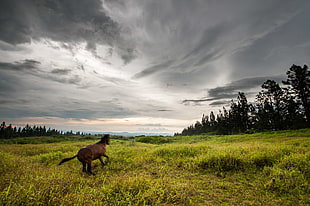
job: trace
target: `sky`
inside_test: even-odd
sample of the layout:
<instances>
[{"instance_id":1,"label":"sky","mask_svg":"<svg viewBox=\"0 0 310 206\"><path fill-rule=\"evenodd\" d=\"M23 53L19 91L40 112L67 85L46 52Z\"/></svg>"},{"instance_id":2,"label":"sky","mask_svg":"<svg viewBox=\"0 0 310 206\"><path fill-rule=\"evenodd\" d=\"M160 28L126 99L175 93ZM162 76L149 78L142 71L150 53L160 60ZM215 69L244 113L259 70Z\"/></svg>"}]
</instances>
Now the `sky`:
<instances>
[{"instance_id":1,"label":"sky","mask_svg":"<svg viewBox=\"0 0 310 206\"><path fill-rule=\"evenodd\" d=\"M104 132L165 133L172 134L200 120L203 114L215 113L224 106L228 109L231 99L237 98L238 92L244 92L250 102L254 100L263 82L270 79L280 82L286 79L286 72L293 65L309 65L310 47L310 0L304 0L137 0L1 0L0 5L0 120L16 126L33 125L43 125L61 130Z\"/></svg>"}]
</instances>

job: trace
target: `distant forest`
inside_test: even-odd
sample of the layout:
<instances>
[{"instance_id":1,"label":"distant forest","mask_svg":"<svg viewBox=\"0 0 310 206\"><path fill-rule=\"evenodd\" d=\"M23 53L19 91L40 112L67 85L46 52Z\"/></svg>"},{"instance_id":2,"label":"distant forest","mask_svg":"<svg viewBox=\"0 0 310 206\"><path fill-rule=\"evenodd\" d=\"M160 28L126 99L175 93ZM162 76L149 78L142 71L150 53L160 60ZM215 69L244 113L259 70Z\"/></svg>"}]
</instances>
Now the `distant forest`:
<instances>
[{"instance_id":1,"label":"distant forest","mask_svg":"<svg viewBox=\"0 0 310 206\"><path fill-rule=\"evenodd\" d=\"M41 136L50 136L61 135L65 136L80 135L86 135L86 133L76 132L75 134L72 130L66 132L54 129L48 128L47 130L46 126L35 126L37 125L32 126L32 127L27 124L25 127L18 127L10 125L6 125L4 121L0 126L0 138L5 139L18 137L22 137Z\"/></svg>"},{"instance_id":2,"label":"distant forest","mask_svg":"<svg viewBox=\"0 0 310 206\"><path fill-rule=\"evenodd\" d=\"M215 115L213 111L208 115L203 114L202 120L186 128L180 133L174 135L194 135L204 133L210 133L227 135L231 134L248 133L270 130L274 131L275 130L298 129L310 127L310 73L307 65L302 66L292 65L290 69L287 72L287 80L282 82L285 87L280 87L278 83L273 80L267 80L262 85L262 90L256 96L255 103L249 103L244 93L240 91L237 98L237 101L231 100L230 109L226 109L225 107Z\"/></svg>"}]
</instances>

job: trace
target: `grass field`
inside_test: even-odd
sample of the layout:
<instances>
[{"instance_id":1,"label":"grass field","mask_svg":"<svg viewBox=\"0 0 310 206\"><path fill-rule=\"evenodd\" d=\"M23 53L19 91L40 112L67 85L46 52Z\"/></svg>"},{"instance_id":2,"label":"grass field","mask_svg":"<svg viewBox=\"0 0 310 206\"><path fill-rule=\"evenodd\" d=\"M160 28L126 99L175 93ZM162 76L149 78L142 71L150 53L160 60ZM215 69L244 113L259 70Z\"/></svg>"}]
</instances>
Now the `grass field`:
<instances>
[{"instance_id":1,"label":"grass field","mask_svg":"<svg viewBox=\"0 0 310 206\"><path fill-rule=\"evenodd\" d=\"M229 136L203 135L187 137L151 137L119 138L113 139L107 149L110 157L110 163L102 168L98 159L93 163L95 176L90 176L81 172L81 163L75 159L58 167L60 159L75 155L80 148L98 141L93 137L59 140L59 137L34 138L7 140L0 141L0 205L167 205L310 205L310 129L303 130L260 133L248 135L233 135Z\"/></svg>"}]
</instances>

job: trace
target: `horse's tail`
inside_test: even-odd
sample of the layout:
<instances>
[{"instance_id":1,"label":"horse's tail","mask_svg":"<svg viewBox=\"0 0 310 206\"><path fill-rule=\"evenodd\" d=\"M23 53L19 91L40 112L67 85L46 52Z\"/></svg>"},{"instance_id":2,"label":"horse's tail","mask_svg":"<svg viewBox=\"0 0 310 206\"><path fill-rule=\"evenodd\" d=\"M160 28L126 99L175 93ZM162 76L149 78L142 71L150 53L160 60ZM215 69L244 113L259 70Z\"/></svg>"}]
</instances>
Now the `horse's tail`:
<instances>
[{"instance_id":1,"label":"horse's tail","mask_svg":"<svg viewBox=\"0 0 310 206\"><path fill-rule=\"evenodd\" d=\"M67 158L63 159L59 164L60 165L65 162L69 161L77 157L77 155L74 156L69 158Z\"/></svg>"}]
</instances>

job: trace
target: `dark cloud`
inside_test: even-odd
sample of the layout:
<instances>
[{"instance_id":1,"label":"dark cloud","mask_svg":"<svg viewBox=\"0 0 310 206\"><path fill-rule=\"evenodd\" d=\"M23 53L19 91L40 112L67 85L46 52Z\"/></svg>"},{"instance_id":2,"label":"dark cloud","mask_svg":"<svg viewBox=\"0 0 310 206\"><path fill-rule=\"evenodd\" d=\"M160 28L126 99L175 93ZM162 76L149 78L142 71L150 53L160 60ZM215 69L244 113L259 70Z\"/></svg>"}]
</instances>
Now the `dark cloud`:
<instances>
[{"instance_id":1,"label":"dark cloud","mask_svg":"<svg viewBox=\"0 0 310 206\"><path fill-rule=\"evenodd\" d=\"M53 74L66 75L67 75L72 71L69 69L54 69L50 72Z\"/></svg>"},{"instance_id":2,"label":"dark cloud","mask_svg":"<svg viewBox=\"0 0 310 206\"><path fill-rule=\"evenodd\" d=\"M27 74L31 76L42 78L44 80L50 80L61 83L66 84L72 84L80 86L82 79L80 75L69 75L72 70L70 69L54 69L50 72L46 72L41 69L41 63L38 61L30 59L25 59L25 60L13 62L14 63L0 62L0 78L1 82L5 82L7 83L3 83L6 87L10 87L14 88L16 87L12 85L15 81L20 82L20 75L24 75ZM4 73L11 72L13 71L21 73L13 75L8 75ZM27 80L31 82L24 82L24 84L28 84L30 86L32 85L31 80ZM3 79L4 76L8 76L7 79ZM18 90L22 90L26 87L22 87Z\"/></svg>"},{"instance_id":3,"label":"dark cloud","mask_svg":"<svg viewBox=\"0 0 310 206\"><path fill-rule=\"evenodd\" d=\"M160 109L156 111L163 112L169 112L174 110L163 109Z\"/></svg>"},{"instance_id":4,"label":"dark cloud","mask_svg":"<svg viewBox=\"0 0 310 206\"><path fill-rule=\"evenodd\" d=\"M80 84L82 80L82 78L78 75L74 75L66 77L62 77L58 75L56 76L46 76L45 78L50 80L55 81L59 83L67 84L71 84L75 85L80 86Z\"/></svg>"},{"instance_id":5,"label":"dark cloud","mask_svg":"<svg viewBox=\"0 0 310 206\"><path fill-rule=\"evenodd\" d=\"M13 63L1 62L0 63L0 70L18 71L27 70L25 71L33 70L37 69L40 64L38 61L29 59L26 59L22 61L17 61Z\"/></svg>"},{"instance_id":6,"label":"dark cloud","mask_svg":"<svg viewBox=\"0 0 310 206\"><path fill-rule=\"evenodd\" d=\"M211 106L221 106L230 105L228 104L232 101L230 100L224 100L222 101L215 101L209 104Z\"/></svg>"},{"instance_id":7,"label":"dark cloud","mask_svg":"<svg viewBox=\"0 0 310 206\"><path fill-rule=\"evenodd\" d=\"M79 0L78 2L70 0L69 1L55 0L39 0L35 1L3 0L0 4L0 25L1 29L0 36L0 40L12 44L29 43L33 39L48 38L57 41L72 44L80 42L87 42L86 49L96 53L96 44L102 44L117 48L126 64L136 57L133 50L134 49L125 44L120 35L121 29L117 22L111 19L104 11L100 0Z\"/></svg>"},{"instance_id":8,"label":"dark cloud","mask_svg":"<svg viewBox=\"0 0 310 206\"><path fill-rule=\"evenodd\" d=\"M160 73L173 73L177 74L197 70L203 71L202 67L208 67L217 60L230 63L224 67L213 65L224 73L231 72L232 80L243 78L249 76L273 75L282 72L281 69L296 62L304 62L310 52L297 51L298 55L293 55L294 51L277 56L277 59L266 59L274 51L282 47L287 52L287 46L294 46L287 43L295 39L295 32L301 30L297 35L301 37L299 41L308 41L307 35L309 31L307 24L309 2L304 0L293 1L270 1L262 3L254 0L220 1L201 1L197 0L189 1L180 0L136 1L122 1L108 1L110 5L119 8L115 11L126 11L132 4L134 8L142 8L143 11L132 9L142 15L141 19L133 19L133 24L131 28L136 29L145 36L141 40L141 49L150 57L158 58L154 64L133 76L139 78L156 75L158 82L162 81ZM291 54L285 61L281 60L285 54ZM201 77L192 75L194 79ZM286 40L281 38L287 36ZM292 62L293 58L298 60ZM303 25L301 29L297 28Z\"/></svg>"},{"instance_id":9,"label":"dark cloud","mask_svg":"<svg viewBox=\"0 0 310 206\"><path fill-rule=\"evenodd\" d=\"M253 88L255 88L261 86L265 80L270 79L270 77L256 77L254 78L249 78L243 79L236 81L230 83L224 86L220 87L218 87L208 90L208 96L211 98L208 100L216 100L230 98L233 96L231 95L237 95L239 91L240 92L247 91Z\"/></svg>"},{"instance_id":10,"label":"dark cloud","mask_svg":"<svg viewBox=\"0 0 310 206\"><path fill-rule=\"evenodd\" d=\"M308 64L309 62L310 47L308 34L310 31L308 24L310 4L310 1L298 1L294 2L290 1L283 1L280 5L275 3L263 13L263 11L259 10L254 13L254 17L253 24L248 26L248 30L254 32L258 33L257 30L262 30L261 34L254 37L250 44L239 50L231 56L230 60L231 66L235 71L232 76L232 78L237 78L241 75L251 76L256 75L274 75L274 73L280 73L287 70L293 64ZM266 27L271 25L271 28Z\"/></svg>"},{"instance_id":11,"label":"dark cloud","mask_svg":"<svg viewBox=\"0 0 310 206\"><path fill-rule=\"evenodd\" d=\"M40 117L40 116L65 118L82 119L112 118L119 117L130 116L136 114L136 112L131 111L119 105L115 100L108 101L103 101L93 102L85 100L78 100L64 97L56 101L58 105L54 104L48 104L46 96L40 95L40 97L36 97L32 96L27 99L12 98L7 100L2 100L0 97L0 103L2 103L0 109L0 118L9 118L34 117ZM37 105L37 107L33 107L32 105Z\"/></svg>"},{"instance_id":12,"label":"dark cloud","mask_svg":"<svg viewBox=\"0 0 310 206\"><path fill-rule=\"evenodd\" d=\"M247 94L252 95L256 93L250 92L248 92L252 89L256 89L257 90L266 80L270 79L274 80L280 84L285 78L285 76L280 75L282 76L265 77L261 77L247 78L232 82L224 86L213 88L208 90L208 96L207 98L195 99L183 100L182 103L186 105L192 104L197 105L201 103L207 102L211 102L210 105L218 105L225 104L238 95L238 92L243 92Z\"/></svg>"},{"instance_id":13,"label":"dark cloud","mask_svg":"<svg viewBox=\"0 0 310 206\"><path fill-rule=\"evenodd\" d=\"M18 108L13 108L7 107L9 108L4 107L0 107L0 118L4 119L11 118L15 118L32 117L52 116L52 113L51 113L47 111L38 111L26 109Z\"/></svg>"},{"instance_id":14,"label":"dark cloud","mask_svg":"<svg viewBox=\"0 0 310 206\"><path fill-rule=\"evenodd\" d=\"M159 64L151 66L152 67L147 68L140 72L134 75L134 78L140 78L145 77L149 75L153 74L166 69L170 67L173 63L174 61L172 60L168 60L170 61L163 62Z\"/></svg>"},{"instance_id":15,"label":"dark cloud","mask_svg":"<svg viewBox=\"0 0 310 206\"><path fill-rule=\"evenodd\" d=\"M280 75L278 76L263 77L259 77L247 78L243 79L232 82L222 87L218 87L211 89L208 91L208 95L214 98L221 99L223 98L221 97L226 95L224 94L229 94L247 91L254 88L260 87L265 81L270 79L274 80L279 83L286 78L285 77L284 75Z\"/></svg>"},{"instance_id":16,"label":"dark cloud","mask_svg":"<svg viewBox=\"0 0 310 206\"><path fill-rule=\"evenodd\" d=\"M12 100L14 99L10 99L0 100L0 104L2 105L7 104L5 105L20 104L26 104L31 102L28 100L23 99L19 99L15 98L17 99Z\"/></svg>"},{"instance_id":17,"label":"dark cloud","mask_svg":"<svg viewBox=\"0 0 310 206\"><path fill-rule=\"evenodd\" d=\"M203 65L208 62L209 62L218 58L225 53L224 52L224 51L221 47L221 40L233 26L232 24L222 23L224 24L219 24L210 28L208 28L204 31L202 36L201 38L197 43L196 47L182 58L182 61L188 62L189 61L193 61L193 65L191 66L199 66Z\"/></svg>"},{"instance_id":18,"label":"dark cloud","mask_svg":"<svg viewBox=\"0 0 310 206\"><path fill-rule=\"evenodd\" d=\"M0 100L4 102L10 101L9 100L9 98L13 98L19 95L20 88L27 88L28 85L24 83L24 81L13 75L11 75L11 73L3 71L4 70L0 69ZM1 103L0 105L2 105Z\"/></svg>"},{"instance_id":19,"label":"dark cloud","mask_svg":"<svg viewBox=\"0 0 310 206\"><path fill-rule=\"evenodd\" d=\"M286 77L274 75L284 74L292 64L302 65L309 64L310 45L308 24L310 4L309 0L276 0L268 1L246 0L190 0L64 0L1 0L0 8L0 115L9 117L30 116L45 116L80 119L124 118L129 117L174 119L194 119L210 108L229 104L230 100L236 98L239 92L245 92L249 100L259 91L262 83L269 78L280 82ZM139 123L146 127L160 126L152 120ZM185 105L193 106L185 109Z\"/></svg>"},{"instance_id":20,"label":"dark cloud","mask_svg":"<svg viewBox=\"0 0 310 206\"><path fill-rule=\"evenodd\" d=\"M107 110L101 109L103 110L87 109L77 109L75 110L63 110L58 112L56 116L54 113L54 116L65 118L82 119L86 119L84 118L90 119L107 118L114 118L121 117L134 114L136 113L129 112L122 110Z\"/></svg>"},{"instance_id":21,"label":"dark cloud","mask_svg":"<svg viewBox=\"0 0 310 206\"><path fill-rule=\"evenodd\" d=\"M154 74L155 79L161 87L166 89L172 92L180 92L193 93L193 91L201 90L208 84L213 84L217 77L221 75L222 71L218 69L212 65L202 66L204 67L193 68L189 67L187 71L176 71L172 70L162 71L157 74Z\"/></svg>"},{"instance_id":22,"label":"dark cloud","mask_svg":"<svg viewBox=\"0 0 310 206\"><path fill-rule=\"evenodd\" d=\"M46 37L58 41L66 42L79 41L86 41L90 43L95 40L100 42L109 43L113 43L114 39L119 35L119 29L117 23L115 22L103 12L101 0L80 0L78 3L74 1L48 0L29 1L9 0L1 1L1 19L0 24L3 31L0 36L2 40L11 43L23 43L28 42L32 38L37 38Z\"/></svg>"},{"instance_id":23,"label":"dark cloud","mask_svg":"<svg viewBox=\"0 0 310 206\"><path fill-rule=\"evenodd\" d=\"M137 57L137 53L135 49L133 48L124 48L126 49L119 50L119 54L122 59L123 59L125 65L126 64L127 64Z\"/></svg>"},{"instance_id":24,"label":"dark cloud","mask_svg":"<svg viewBox=\"0 0 310 206\"><path fill-rule=\"evenodd\" d=\"M4 41L0 40L0 50L5 51L24 51L28 49L24 48L26 47L20 46L13 45Z\"/></svg>"},{"instance_id":25,"label":"dark cloud","mask_svg":"<svg viewBox=\"0 0 310 206\"><path fill-rule=\"evenodd\" d=\"M5 0L0 2L0 29L1 27L0 38L1 40L12 44L16 44L21 43L30 42L31 38L31 26L30 28L31 22L27 21L27 13L24 9L24 4L28 1L9 0Z\"/></svg>"}]
</instances>

